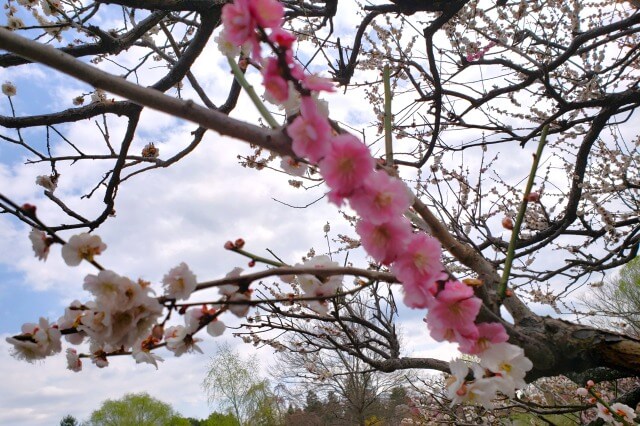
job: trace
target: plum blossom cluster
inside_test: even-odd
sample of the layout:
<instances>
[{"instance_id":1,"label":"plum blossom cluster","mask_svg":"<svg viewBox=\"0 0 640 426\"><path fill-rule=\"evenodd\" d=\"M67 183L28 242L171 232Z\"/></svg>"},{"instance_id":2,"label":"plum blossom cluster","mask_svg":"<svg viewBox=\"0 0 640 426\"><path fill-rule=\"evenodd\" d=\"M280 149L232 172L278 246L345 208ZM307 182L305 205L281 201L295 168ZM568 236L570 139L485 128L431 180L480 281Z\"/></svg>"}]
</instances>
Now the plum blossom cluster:
<instances>
[{"instance_id":1,"label":"plum blossom cluster","mask_svg":"<svg viewBox=\"0 0 640 426\"><path fill-rule=\"evenodd\" d=\"M89 354L79 354L75 348L68 348L66 354L69 370L76 371L82 370L82 358L90 358L95 365L101 368L108 366L108 356L130 353L138 363L149 363L157 366L157 362L163 359L151 352L163 343L177 357L187 352L202 352L197 344L200 340L193 335L204 328L212 336L221 336L227 327L218 319L221 309L209 308L205 305L183 311L185 325L164 326L165 320L160 322L164 307L161 300L175 301L189 298L197 286L196 276L184 262L169 271L163 278L164 294L162 299L156 298L149 282L140 279L135 281L109 270L102 269L94 259L108 248L97 235L82 233L71 237L61 250L62 257L68 266L78 266L83 260L93 263L101 269L96 275L90 274L85 277L83 288L93 295L93 299L84 303L77 300L72 302L55 324L50 324L47 319L41 318L38 324L24 324L21 334L6 339L13 347L12 352L16 358L32 362L61 352L62 335L72 345L89 344ZM55 240L40 230L33 229L29 235L35 255L41 260L46 260ZM238 286L228 285L219 289L226 301L246 301L250 299L250 292L240 292ZM228 309L240 317L246 315L248 306L236 305ZM242 270L234 271L230 275L239 274Z\"/></svg>"},{"instance_id":2,"label":"plum blossom cluster","mask_svg":"<svg viewBox=\"0 0 640 426\"><path fill-rule=\"evenodd\" d=\"M466 58L467 62L471 62L482 59L487 52L496 45L496 42L492 41L485 46L486 47L481 48L474 52L471 52L467 53Z\"/></svg>"},{"instance_id":3,"label":"plum blossom cluster","mask_svg":"<svg viewBox=\"0 0 640 426\"><path fill-rule=\"evenodd\" d=\"M588 380L586 386L587 387L577 389L576 393L582 397L587 397L587 401L591 404L596 404L597 413L597 417L601 419L607 424L612 424L616 426L622 426L630 424L636 424L634 420L637 416L635 412L632 408L625 404L618 402L610 404L602 398L602 395L594 389L595 384L592 380Z\"/></svg>"},{"instance_id":4,"label":"plum blossom cluster","mask_svg":"<svg viewBox=\"0 0 640 426\"><path fill-rule=\"evenodd\" d=\"M389 267L403 285L405 304L413 308L428 308L428 314L425 319L432 336L438 341L458 342L461 352L486 356L484 363L492 366L492 379L477 379L476 386L485 386L485 395L493 397L497 390L513 395L514 388L524 386L524 374L533 366L520 348L506 343L508 335L500 323L474 324L482 303L475 295L472 288L458 281L450 280L441 261L441 248L437 239L422 233L414 233L411 224L404 216L414 199L403 182L379 167L365 144L351 134L338 134L331 126L327 113L317 101L317 92L333 90L332 84L320 77L306 74L294 58L293 47L296 37L281 28L284 15L282 4L274 0L237 0L223 7L222 18L224 27L220 44L249 45L254 60L261 61L266 98L282 103L287 110L292 98L299 99L299 113L286 128L296 157L317 165L329 189L329 201L341 207L345 202L361 217L356 226L363 247L374 260ZM298 276L297 280L306 295L323 296L339 289L342 277L335 277L324 283L314 276ZM330 264L327 259L316 257L303 266L323 267ZM261 42L268 44L276 55L262 58ZM283 164L299 173L299 160L284 159ZM318 302L310 308L326 314L328 307ZM466 383L462 380L456 392Z\"/></svg>"},{"instance_id":5,"label":"plum blossom cluster","mask_svg":"<svg viewBox=\"0 0 640 426\"><path fill-rule=\"evenodd\" d=\"M476 353L480 359L479 363L474 362L470 364L461 359L450 362L451 376L448 380L446 389L448 398L452 401L452 405L468 402L481 404L488 409L493 409L493 402L498 392L513 398L515 394L515 389L526 386L524 379L526 374L533 366L531 361L524 355L524 351L520 347L503 342L491 345ZM468 375L471 369L472 376Z\"/></svg>"},{"instance_id":6,"label":"plum blossom cluster","mask_svg":"<svg viewBox=\"0 0 640 426\"><path fill-rule=\"evenodd\" d=\"M62 22L61 18L64 14L65 8L61 0L17 0L16 4L9 2L9 4L5 5L7 20L6 28L10 30L17 30L25 27L24 21L18 16L19 10L18 6L24 9L19 12L29 12L46 33L61 41L60 31L70 28ZM57 20L51 21L46 17L50 17Z\"/></svg>"},{"instance_id":7,"label":"plum blossom cluster","mask_svg":"<svg viewBox=\"0 0 640 426\"><path fill-rule=\"evenodd\" d=\"M281 277L284 281L297 283L306 297L317 298L321 298L334 295L342 289L343 275L333 275L325 279L321 279L314 275L308 274L302 274L294 277ZM340 265L336 262L332 262L328 255L314 256L301 264L296 264L297 267L320 269L339 267ZM327 314L329 307L328 303L326 299L318 299L307 302L308 307L318 313L323 314Z\"/></svg>"}]
</instances>

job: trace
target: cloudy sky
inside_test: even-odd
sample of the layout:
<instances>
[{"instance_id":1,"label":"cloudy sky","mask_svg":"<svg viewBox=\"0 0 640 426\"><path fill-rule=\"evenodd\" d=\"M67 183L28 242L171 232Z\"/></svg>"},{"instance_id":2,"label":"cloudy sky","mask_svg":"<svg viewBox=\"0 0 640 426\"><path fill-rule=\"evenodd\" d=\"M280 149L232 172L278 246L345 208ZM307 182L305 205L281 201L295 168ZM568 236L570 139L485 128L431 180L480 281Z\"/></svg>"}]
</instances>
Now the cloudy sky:
<instances>
[{"instance_id":1,"label":"cloudy sky","mask_svg":"<svg viewBox=\"0 0 640 426\"><path fill-rule=\"evenodd\" d=\"M287 262L294 264L313 247L319 255L328 251L323 228L328 221L331 226L330 239L340 234L355 235L334 206L321 199L307 208L291 207L307 205L324 196L324 185L307 191L289 186L290 177L276 170L259 171L239 166L237 156L253 153L247 145L209 132L194 153L168 169L156 170L133 177L119 188L115 215L96 231L109 247L99 259L103 266L129 278L142 278L158 285L164 274L182 261L188 264L202 282L222 277L236 266L246 267L246 259L223 249L223 242L241 237L247 241L246 249L269 258L269 249ZM258 353L265 374L273 358L272 348L256 349L231 338L230 331L217 340L204 335L203 355L187 355L177 358L165 350L157 351L165 360L157 370L149 364L137 365L131 357L116 357L108 368L98 369L88 362L80 374L67 370L63 354L32 365L11 358L5 338L19 332L22 323L35 322L42 316L55 321L73 299L87 300L89 296L82 288L84 275L97 272L87 263L72 269L61 260L59 246L54 246L47 262L39 262L32 254L27 227L7 215L0 215L0 378L0 425L28 424L37 426L57 424L66 413L85 420L107 398L116 399L129 392L146 392L170 404L183 415L204 419L212 411L201 385L217 343L228 342L244 354ZM71 99L94 89L39 66L0 69L0 82L12 81L19 91L13 101L18 115L38 114L72 108ZM42 188L35 185L36 176L51 173L46 164L25 164L30 158L24 149L0 141L0 192L18 202L37 205L39 217L48 225L69 222L64 213L45 198ZM55 194L87 217L94 217L102 208L100 190L88 200L79 198L89 192L111 165L97 161L82 161L71 166L59 164L60 180ZM164 160L188 145L195 126L154 111L144 110L131 152L140 152L147 143L154 142ZM453 345L436 345L429 337L421 318L425 313L399 307L407 354L451 360L457 354ZM377 119L361 92L338 93L327 96L332 116L357 129L370 129ZM218 105L227 97L224 90L230 81L228 66L211 44L191 70ZM99 128L102 122L91 120L58 127L79 148L88 153L106 153ZM531 148L499 147L506 161L495 162L502 176L518 176L513 185L522 185L529 169ZM354 22L348 6L336 15L335 30L347 46ZM254 107L243 94L233 116L257 122ZM114 142L124 133L126 121L109 117L109 132ZM166 69L147 67L140 73L142 85L158 79ZM480 158L461 153L456 160L470 170L477 168ZM46 138L43 132L28 130L22 133L26 139L42 146ZM124 64L135 64L141 52L133 48L121 58ZM52 148L55 155L74 153L69 145L57 142ZM550 178L560 187L567 178L564 171L553 171ZM119 15L99 17L105 28L115 27ZM11 114L7 97L0 97L0 115ZM99 66L116 74L122 72L116 65L104 62ZM459 131L460 140L479 136ZM362 253L350 253L349 260L362 260ZM13 137L15 132L0 128L0 134ZM231 326L238 323L230 317L221 318ZM188 88L182 96L196 98ZM496 235L502 229L496 216ZM407 92L404 96L413 98L415 93ZM260 86L254 72L253 83ZM344 254L333 259L342 262Z\"/></svg>"},{"instance_id":2,"label":"cloudy sky","mask_svg":"<svg viewBox=\"0 0 640 426\"><path fill-rule=\"evenodd\" d=\"M185 261L201 281L219 278L236 266L246 266L246 260L223 249L224 241L241 237L247 241L247 249L266 256L268 248L290 263L296 263L312 246L320 254L327 250L322 226L330 221L332 237L353 233L334 208L323 199L304 210L283 205L304 206L324 195L323 186L310 191L294 189L287 182L291 177L275 171L257 171L239 166L236 155L252 153L246 145L209 132L195 152L173 167L139 175L120 186L115 215L96 232L109 247L98 260L105 267L132 278L140 277L157 284L169 269ZM54 246L46 262L39 262L33 255L28 238L29 228L5 214L0 219L0 376L0 424L53 425L68 413L85 420L107 398L116 399L128 392L146 392L170 404L184 416L204 418L211 412L201 385L217 343L227 341L246 355L256 350L225 334L217 341L206 337L202 347L207 355L176 358L166 351L157 352L166 359L157 371L152 365L136 365L131 357L117 357L108 368L99 369L86 362L82 373L68 371L63 354L32 365L12 358L5 338L19 332L22 323L35 322L42 316L55 321L73 299L88 300L88 294L81 289L84 275L97 272L86 264L71 269L62 262L59 246ZM44 68L32 66L26 69L0 69L0 81L13 81L19 93L13 100L18 115L43 113L72 107L71 98L93 89ZM45 164L24 164L30 157L16 146L0 142L0 192L18 202L36 204L39 216L45 223L56 224L68 221L62 212L44 197L42 188L35 185L36 176L51 172ZM59 164L60 179L56 195L89 218L101 209L100 192L87 201L79 197L89 192L109 166L96 161L85 161L72 166ZM189 144L195 126L152 111L144 111L132 152L140 151L147 142L155 142L163 159ZM432 343L420 318L424 313L403 311L408 348L415 355L452 357L452 347ZM331 114L358 128L367 126L375 120L369 105L357 98L336 94L330 97ZM86 121L59 127L84 152L104 153L104 145L95 121ZM211 60L199 60L193 70L207 90L220 100L224 98L221 82L229 82L229 73L223 61L212 65ZM234 116L255 119L254 108L243 95ZM109 131L114 142L124 131L124 120L109 119ZM273 358L272 349L257 350L265 372ZM29 130L22 133L28 141L44 142L44 134ZM73 152L68 145L54 144L53 154L61 155ZM8 98L1 97L0 114L10 115ZM146 77L151 82L163 70L150 70ZM336 20L336 26L346 26L348 22ZM9 130L1 131L9 136L15 135ZM107 63L103 67L117 71Z\"/></svg>"}]
</instances>

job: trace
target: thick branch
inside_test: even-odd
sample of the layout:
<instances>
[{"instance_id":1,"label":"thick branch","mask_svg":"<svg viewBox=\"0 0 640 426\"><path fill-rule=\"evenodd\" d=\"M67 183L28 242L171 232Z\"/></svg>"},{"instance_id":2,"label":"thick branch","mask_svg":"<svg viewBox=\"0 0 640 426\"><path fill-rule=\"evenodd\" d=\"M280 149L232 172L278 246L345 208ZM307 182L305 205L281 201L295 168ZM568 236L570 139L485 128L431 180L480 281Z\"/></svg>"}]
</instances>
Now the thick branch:
<instances>
[{"instance_id":1,"label":"thick branch","mask_svg":"<svg viewBox=\"0 0 640 426\"><path fill-rule=\"evenodd\" d=\"M165 95L155 90L140 86L95 68L51 47L40 44L17 35L0 27L0 42L4 48L28 59L51 67L96 87L129 99L138 104L152 108L195 123L224 135L245 141L283 155L295 156L290 147L289 139L281 129L272 130L263 128L234 119L222 113L200 106L189 100L185 101Z\"/></svg>"}]
</instances>

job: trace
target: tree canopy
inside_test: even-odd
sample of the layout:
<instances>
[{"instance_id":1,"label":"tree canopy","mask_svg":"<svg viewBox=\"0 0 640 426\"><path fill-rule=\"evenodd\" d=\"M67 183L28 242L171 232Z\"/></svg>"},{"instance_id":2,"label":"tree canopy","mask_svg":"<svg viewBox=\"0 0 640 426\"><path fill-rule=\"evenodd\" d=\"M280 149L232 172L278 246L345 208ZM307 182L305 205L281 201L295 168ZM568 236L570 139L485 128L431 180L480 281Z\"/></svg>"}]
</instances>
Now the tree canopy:
<instances>
[{"instance_id":1,"label":"tree canopy","mask_svg":"<svg viewBox=\"0 0 640 426\"><path fill-rule=\"evenodd\" d=\"M88 422L92 426L156 426L160 425L167 426L172 426L178 416L170 405L156 399L145 393L138 394L128 394L117 400L108 400L103 403L101 407L93 412Z\"/></svg>"}]
</instances>

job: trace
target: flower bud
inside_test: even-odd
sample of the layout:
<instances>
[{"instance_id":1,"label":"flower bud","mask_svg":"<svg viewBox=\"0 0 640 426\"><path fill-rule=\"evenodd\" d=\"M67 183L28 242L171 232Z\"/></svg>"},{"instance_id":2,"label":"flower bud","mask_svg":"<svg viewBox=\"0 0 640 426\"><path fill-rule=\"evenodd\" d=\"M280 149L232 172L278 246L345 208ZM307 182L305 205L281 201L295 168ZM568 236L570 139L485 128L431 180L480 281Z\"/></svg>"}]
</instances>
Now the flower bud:
<instances>
[{"instance_id":1,"label":"flower bud","mask_svg":"<svg viewBox=\"0 0 640 426\"><path fill-rule=\"evenodd\" d=\"M587 396L589 392L588 391L586 388L583 388L581 387L576 390L576 394L580 396Z\"/></svg>"},{"instance_id":2,"label":"flower bud","mask_svg":"<svg viewBox=\"0 0 640 426\"><path fill-rule=\"evenodd\" d=\"M501 221L503 228L504 228L508 230L513 230L514 226L513 220L510 217L506 216L502 219L502 223Z\"/></svg>"},{"instance_id":3,"label":"flower bud","mask_svg":"<svg viewBox=\"0 0 640 426\"><path fill-rule=\"evenodd\" d=\"M538 202L540 199L540 193L538 192L532 192L527 195L526 200L529 202Z\"/></svg>"},{"instance_id":4,"label":"flower bud","mask_svg":"<svg viewBox=\"0 0 640 426\"><path fill-rule=\"evenodd\" d=\"M230 241L226 241L224 245L224 248L228 250L233 250L235 247L234 243Z\"/></svg>"},{"instance_id":5,"label":"flower bud","mask_svg":"<svg viewBox=\"0 0 640 426\"><path fill-rule=\"evenodd\" d=\"M153 326L152 333L151 332L152 337L158 340L158 341L162 340L164 333L164 328L162 325L158 324L157 324Z\"/></svg>"},{"instance_id":6,"label":"flower bud","mask_svg":"<svg viewBox=\"0 0 640 426\"><path fill-rule=\"evenodd\" d=\"M244 247L245 243L245 242L242 238L238 238L234 243L235 248L237 249L241 249Z\"/></svg>"},{"instance_id":7,"label":"flower bud","mask_svg":"<svg viewBox=\"0 0 640 426\"><path fill-rule=\"evenodd\" d=\"M20 208L25 216L32 218L36 218L36 206L35 206L31 204L25 203Z\"/></svg>"}]
</instances>

